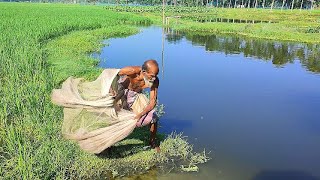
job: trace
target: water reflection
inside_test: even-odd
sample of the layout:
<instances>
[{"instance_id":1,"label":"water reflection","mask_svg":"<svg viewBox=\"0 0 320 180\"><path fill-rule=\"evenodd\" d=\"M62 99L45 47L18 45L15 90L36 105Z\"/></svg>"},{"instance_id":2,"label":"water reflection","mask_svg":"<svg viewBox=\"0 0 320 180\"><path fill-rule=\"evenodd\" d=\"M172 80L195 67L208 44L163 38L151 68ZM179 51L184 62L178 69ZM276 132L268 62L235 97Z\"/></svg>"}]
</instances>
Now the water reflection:
<instances>
[{"instance_id":1,"label":"water reflection","mask_svg":"<svg viewBox=\"0 0 320 180\"><path fill-rule=\"evenodd\" d=\"M289 63L293 63L295 60L299 60L302 65L309 71L313 72L318 73L320 72L320 44L306 44L290 42L281 42L268 40L254 39L247 38L222 35L217 35L195 34L191 32L186 33L184 32L175 31L170 29L166 29L166 40L171 43L179 43L184 37L188 40L192 42L193 45L201 46L205 47L206 51L215 52L222 52L227 55L234 54L238 54L242 53L246 57L253 57L267 61L272 61L272 63L278 67L281 67Z\"/></svg>"},{"instance_id":2,"label":"water reflection","mask_svg":"<svg viewBox=\"0 0 320 180\"><path fill-rule=\"evenodd\" d=\"M297 171L273 171L267 170L269 171L263 171L257 174L253 179L254 180L319 180L319 178L305 172Z\"/></svg>"},{"instance_id":3,"label":"water reflection","mask_svg":"<svg viewBox=\"0 0 320 180\"><path fill-rule=\"evenodd\" d=\"M158 173L152 177L159 175L156 179L223 179L227 180L260 179L283 177L288 178L296 176L302 179L320 177L319 167L320 157L319 131L320 125L319 117L320 97L320 76L309 73L301 65L313 72L319 72L319 54L317 45L269 41L221 35L205 35L190 33L178 32L168 29L163 33L161 28L155 27L143 28L141 33L125 38L119 38L108 40L109 45L102 49L98 56L101 60L100 66L106 68L120 68L125 66L142 64L144 60L152 58L162 62L160 69L166 76L160 75L159 101L165 105L165 114L161 119L160 132L169 133L173 131L182 132L186 135L196 151L200 151L204 148L212 153L213 160L202 166L199 173L191 174L187 173L183 174L171 173L165 175ZM204 47L209 53L205 53Z\"/></svg>"}]
</instances>

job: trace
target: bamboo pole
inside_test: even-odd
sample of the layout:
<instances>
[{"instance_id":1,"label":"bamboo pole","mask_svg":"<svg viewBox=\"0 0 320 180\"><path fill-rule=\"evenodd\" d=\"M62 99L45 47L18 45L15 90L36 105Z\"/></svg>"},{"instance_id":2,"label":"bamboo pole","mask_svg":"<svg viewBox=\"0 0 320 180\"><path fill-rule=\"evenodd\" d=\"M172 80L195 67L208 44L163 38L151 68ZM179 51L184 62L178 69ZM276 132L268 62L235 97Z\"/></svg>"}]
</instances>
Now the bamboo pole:
<instances>
[{"instance_id":1,"label":"bamboo pole","mask_svg":"<svg viewBox=\"0 0 320 180\"><path fill-rule=\"evenodd\" d=\"M163 25L165 24L165 0L163 0L162 9Z\"/></svg>"},{"instance_id":2,"label":"bamboo pole","mask_svg":"<svg viewBox=\"0 0 320 180\"><path fill-rule=\"evenodd\" d=\"M161 58L162 66L161 70L162 74L162 78L164 78L164 43L165 37L164 39L165 35L165 30L163 26L162 31L162 60Z\"/></svg>"}]
</instances>

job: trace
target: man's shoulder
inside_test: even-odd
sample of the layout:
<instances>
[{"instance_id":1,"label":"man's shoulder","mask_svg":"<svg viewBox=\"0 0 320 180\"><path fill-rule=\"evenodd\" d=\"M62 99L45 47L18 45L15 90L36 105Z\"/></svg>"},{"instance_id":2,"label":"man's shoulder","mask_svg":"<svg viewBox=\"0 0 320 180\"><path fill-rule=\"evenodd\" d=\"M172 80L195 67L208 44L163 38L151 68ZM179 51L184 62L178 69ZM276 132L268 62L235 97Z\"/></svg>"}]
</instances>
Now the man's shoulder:
<instances>
[{"instance_id":1,"label":"man's shoulder","mask_svg":"<svg viewBox=\"0 0 320 180\"><path fill-rule=\"evenodd\" d=\"M131 76L132 75L139 74L141 71L141 67L139 66L125 66L127 67L123 67L122 70L121 68L119 74L122 75L127 75Z\"/></svg>"}]
</instances>

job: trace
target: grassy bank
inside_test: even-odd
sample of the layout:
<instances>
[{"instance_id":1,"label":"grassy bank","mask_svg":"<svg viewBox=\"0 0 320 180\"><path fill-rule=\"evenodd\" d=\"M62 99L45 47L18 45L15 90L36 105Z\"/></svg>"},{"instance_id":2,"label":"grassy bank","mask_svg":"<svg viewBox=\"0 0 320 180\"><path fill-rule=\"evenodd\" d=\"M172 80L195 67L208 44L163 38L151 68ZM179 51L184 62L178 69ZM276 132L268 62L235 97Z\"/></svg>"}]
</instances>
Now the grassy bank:
<instances>
[{"instance_id":1,"label":"grassy bank","mask_svg":"<svg viewBox=\"0 0 320 180\"><path fill-rule=\"evenodd\" d=\"M80 77L95 78L102 71L95 67L97 60L88 57L89 53L98 50L101 46L101 40L105 38L124 36L136 33L137 29L130 25L150 23L150 19L130 14L119 14L108 11L101 7L54 4L0 3L0 27L1 31L0 38L0 95L1 99L0 114L0 176L6 179L35 179L98 178L102 176L119 176L144 172L160 163L165 163L172 159L176 159L193 168L197 163L206 162L205 154L192 153L192 147L179 135L174 135L167 138L161 143L162 153L157 155L153 150L143 150L145 130L141 129L126 140L119 143L109 152L98 156L85 153L73 142L65 140L61 137L62 109L51 103L50 95L53 88L57 88L65 78L72 75Z\"/></svg>"},{"instance_id":2,"label":"grassy bank","mask_svg":"<svg viewBox=\"0 0 320 180\"><path fill-rule=\"evenodd\" d=\"M301 42L316 43L320 43L320 10L294 10L292 11L275 9L271 11L270 9L243 9L203 7L174 7L170 6L166 8L166 16L181 16L178 24L173 20L171 20L170 26L176 29L187 31L201 32L223 34L233 34L256 38L271 39ZM161 7L105 7L107 9L119 12L133 12L141 14L152 19L155 23L162 24L162 18ZM211 21L226 21L224 22L209 22ZM234 23L232 22L242 21L242 23ZM261 23L256 23L260 21L265 21Z\"/></svg>"}]
</instances>

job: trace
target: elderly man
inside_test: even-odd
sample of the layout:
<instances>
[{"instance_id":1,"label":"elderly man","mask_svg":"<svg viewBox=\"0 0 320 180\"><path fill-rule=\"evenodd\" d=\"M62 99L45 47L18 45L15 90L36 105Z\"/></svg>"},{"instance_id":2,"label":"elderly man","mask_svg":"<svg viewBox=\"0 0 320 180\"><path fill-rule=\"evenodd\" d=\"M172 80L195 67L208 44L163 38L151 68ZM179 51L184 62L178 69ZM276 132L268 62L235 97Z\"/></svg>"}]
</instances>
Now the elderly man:
<instances>
[{"instance_id":1,"label":"elderly man","mask_svg":"<svg viewBox=\"0 0 320 180\"><path fill-rule=\"evenodd\" d=\"M155 141L157 129L157 118L154 112L155 107L157 102L157 95L159 83L159 80L157 76L159 71L158 63L154 60L146 60L142 66L131 66L125 67L120 70L118 74L121 78L118 82L118 91L115 97L114 105L118 111L120 107L129 110L133 110L136 114L135 118L137 121L137 128L145 125L150 124L150 146L158 151L159 151L159 147L157 146ZM142 93L142 89L150 88L149 102L145 104L142 108L135 112L134 104L137 99L137 95ZM121 106L118 105L119 100L121 100Z\"/></svg>"}]
</instances>

